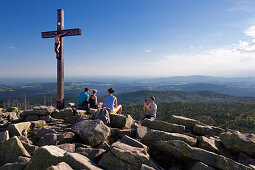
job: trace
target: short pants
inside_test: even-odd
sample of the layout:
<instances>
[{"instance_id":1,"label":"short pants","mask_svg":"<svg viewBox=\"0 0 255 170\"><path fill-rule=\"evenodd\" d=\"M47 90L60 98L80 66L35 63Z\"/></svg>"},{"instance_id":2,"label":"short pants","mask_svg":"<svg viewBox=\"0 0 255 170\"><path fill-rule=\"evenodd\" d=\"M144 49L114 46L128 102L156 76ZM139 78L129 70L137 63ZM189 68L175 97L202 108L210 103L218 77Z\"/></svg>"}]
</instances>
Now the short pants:
<instances>
[{"instance_id":1,"label":"short pants","mask_svg":"<svg viewBox=\"0 0 255 170\"><path fill-rule=\"evenodd\" d=\"M155 117L147 114L141 119L143 120L147 118L148 119L154 118L155 120Z\"/></svg>"}]
</instances>

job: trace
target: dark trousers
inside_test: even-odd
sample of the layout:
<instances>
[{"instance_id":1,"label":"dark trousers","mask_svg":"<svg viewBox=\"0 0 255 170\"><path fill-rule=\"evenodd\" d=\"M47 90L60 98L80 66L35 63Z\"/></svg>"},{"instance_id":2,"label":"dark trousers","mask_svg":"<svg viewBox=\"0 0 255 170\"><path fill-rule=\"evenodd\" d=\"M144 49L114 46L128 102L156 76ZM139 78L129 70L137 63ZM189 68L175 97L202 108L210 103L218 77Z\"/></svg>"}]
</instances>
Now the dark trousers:
<instances>
[{"instance_id":1,"label":"dark trousers","mask_svg":"<svg viewBox=\"0 0 255 170\"><path fill-rule=\"evenodd\" d=\"M89 103L86 101L84 101L80 106L79 104L80 109L85 110L89 110Z\"/></svg>"}]
</instances>

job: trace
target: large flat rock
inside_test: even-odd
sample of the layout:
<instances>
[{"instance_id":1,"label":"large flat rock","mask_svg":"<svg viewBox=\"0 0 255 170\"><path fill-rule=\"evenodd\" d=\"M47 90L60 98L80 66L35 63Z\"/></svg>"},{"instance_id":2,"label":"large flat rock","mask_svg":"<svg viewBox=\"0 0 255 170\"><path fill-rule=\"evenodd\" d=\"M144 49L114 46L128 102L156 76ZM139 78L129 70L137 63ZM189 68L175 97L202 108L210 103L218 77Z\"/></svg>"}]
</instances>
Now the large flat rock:
<instances>
[{"instance_id":1,"label":"large flat rock","mask_svg":"<svg viewBox=\"0 0 255 170\"><path fill-rule=\"evenodd\" d=\"M44 146L37 149L34 153L31 160L27 165L25 169L26 170L44 170L53 165L56 165L61 162L65 162L69 165L74 169L91 169L99 170L100 168L93 162L86 157L80 154L76 153L70 153L63 150L56 146Z\"/></svg>"},{"instance_id":2,"label":"large flat rock","mask_svg":"<svg viewBox=\"0 0 255 170\"><path fill-rule=\"evenodd\" d=\"M146 119L142 122L142 126L145 126L152 129L164 131L168 132L177 133L184 133L185 131L185 126L176 124L168 123L169 122L154 120Z\"/></svg>"},{"instance_id":3,"label":"large flat rock","mask_svg":"<svg viewBox=\"0 0 255 170\"><path fill-rule=\"evenodd\" d=\"M253 169L249 167L234 161L233 160L228 158L221 155L216 154L212 152L207 151L203 149L198 148L189 146L188 144L182 141L178 140L171 140L169 141L159 141L154 143L153 147L154 147L162 152L164 152L167 154L172 155L181 160L190 160L199 161L204 163L215 168L223 170L229 169L230 170L251 170Z\"/></svg>"},{"instance_id":4,"label":"large flat rock","mask_svg":"<svg viewBox=\"0 0 255 170\"><path fill-rule=\"evenodd\" d=\"M20 156L25 157L30 157L30 155L26 150L19 139L15 136L13 137L1 144L0 145L0 166L5 164L6 163L10 163L19 162L19 158Z\"/></svg>"},{"instance_id":5,"label":"large flat rock","mask_svg":"<svg viewBox=\"0 0 255 170\"><path fill-rule=\"evenodd\" d=\"M93 146L95 146L103 142L110 134L110 128L104 124L101 120L84 120L77 123L72 126L72 131L82 139L84 143Z\"/></svg>"},{"instance_id":6,"label":"large flat rock","mask_svg":"<svg viewBox=\"0 0 255 170\"><path fill-rule=\"evenodd\" d=\"M110 151L103 155L102 159L100 160L99 165L105 169L132 169L137 170L141 169L142 164L144 164L154 168L158 169L158 167L150 157L150 156L147 152L147 146L144 145L138 141L135 140L127 136L124 136L121 140L116 142L112 144L111 149Z\"/></svg>"},{"instance_id":7,"label":"large flat rock","mask_svg":"<svg viewBox=\"0 0 255 170\"><path fill-rule=\"evenodd\" d=\"M150 132L146 133L146 134L141 140L141 142L147 145L150 145L156 142L157 141L164 140L162 141L175 140L180 140L185 142L192 146L195 146L197 141L197 139L193 137L187 135L176 133L170 133L162 131L156 130L151 130Z\"/></svg>"},{"instance_id":8,"label":"large flat rock","mask_svg":"<svg viewBox=\"0 0 255 170\"><path fill-rule=\"evenodd\" d=\"M220 137L221 141L225 147L233 151L238 152L242 152L253 157L255 157L255 134L243 134L238 131L233 131L231 132L226 132L222 133L219 137Z\"/></svg>"},{"instance_id":9,"label":"large flat rock","mask_svg":"<svg viewBox=\"0 0 255 170\"><path fill-rule=\"evenodd\" d=\"M172 115L171 120L171 122L177 124L185 126L185 128L190 129L188 130L193 130L193 129L196 124L201 125L206 125L202 123L197 120L188 118L181 116Z\"/></svg>"},{"instance_id":10,"label":"large flat rock","mask_svg":"<svg viewBox=\"0 0 255 170\"><path fill-rule=\"evenodd\" d=\"M21 135L26 136L27 134L27 132L30 127L31 123L29 122L22 122L14 124L9 124L7 128L9 132L10 136L23 136Z\"/></svg>"},{"instance_id":11,"label":"large flat rock","mask_svg":"<svg viewBox=\"0 0 255 170\"><path fill-rule=\"evenodd\" d=\"M115 114L110 114L110 126L114 128L119 128L121 129L126 128L126 129L131 127L131 126L133 122L133 120L131 116L130 115L126 115L125 117L125 115Z\"/></svg>"}]
</instances>

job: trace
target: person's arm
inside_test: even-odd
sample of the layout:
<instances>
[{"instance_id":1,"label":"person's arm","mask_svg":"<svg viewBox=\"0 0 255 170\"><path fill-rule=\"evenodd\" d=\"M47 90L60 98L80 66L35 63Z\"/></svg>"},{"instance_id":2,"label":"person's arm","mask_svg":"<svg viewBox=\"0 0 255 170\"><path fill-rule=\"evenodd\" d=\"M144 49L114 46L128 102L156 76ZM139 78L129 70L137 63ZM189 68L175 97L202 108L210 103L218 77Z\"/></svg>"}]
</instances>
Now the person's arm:
<instances>
[{"instance_id":1,"label":"person's arm","mask_svg":"<svg viewBox=\"0 0 255 170\"><path fill-rule=\"evenodd\" d=\"M89 94L86 101L89 102L90 95L89 97Z\"/></svg>"},{"instance_id":2,"label":"person's arm","mask_svg":"<svg viewBox=\"0 0 255 170\"><path fill-rule=\"evenodd\" d=\"M69 32L67 31L62 34L57 35L59 36L63 36L67 34Z\"/></svg>"},{"instance_id":3,"label":"person's arm","mask_svg":"<svg viewBox=\"0 0 255 170\"><path fill-rule=\"evenodd\" d=\"M144 101L144 105L143 108L145 112L147 104L146 102L145 102Z\"/></svg>"},{"instance_id":4,"label":"person's arm","mask_svg":"<svg viewBox=\"0 0 255 170\"><path fill-rule=\"evenodd\" d=\"M106 100L105 102L105 97L104 95L103 103L102 107L104 107Z\"/></svg>"},{"instance_id":5,"label":"person's arm","mask_svg":"<svg viewBox=\"0 0 255 170\"><path fill-rule=\"evenodd\" d=\"M145 105L145 109L149 111L150 112L151 112L155 109L149 107L148 105Z\"/></svg>"},{"instance_id":6,"label":"person's arm","mask_svg":"<svg viewBox=\"0 0 255 170\"><path fill-rule=\"evenodd\" d=\"M118 106L117 102L117 98L115 96L115 108L119 107Z\"/></svg>"},{"instance_id":7,"label":"person's arm","mask_svg":"<svg viewBox=\"0 0 255 170\"><path fill-rule=\"evenodd\" d=\"M97 96L94 96L95 100L95 104L97 104Z\"/></svg>"}]
</instances>

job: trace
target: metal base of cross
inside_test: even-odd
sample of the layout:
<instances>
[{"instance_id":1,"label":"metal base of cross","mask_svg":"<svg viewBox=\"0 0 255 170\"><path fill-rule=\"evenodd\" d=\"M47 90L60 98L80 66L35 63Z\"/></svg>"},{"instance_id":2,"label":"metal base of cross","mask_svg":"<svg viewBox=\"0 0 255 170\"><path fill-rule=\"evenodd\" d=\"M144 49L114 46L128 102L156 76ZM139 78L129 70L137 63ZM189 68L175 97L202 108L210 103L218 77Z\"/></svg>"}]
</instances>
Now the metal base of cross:
<instances>
[{"instance_id":1,"label":"metal base of cross","mask_svg":"<svg viewBox=\"0 0 255 170\"><path fill-rule=\"evenodd\" d=\"M65 102L63 101L57 101L57 109L63 109L65 105Z\"/></svg>"}]
</instances>

